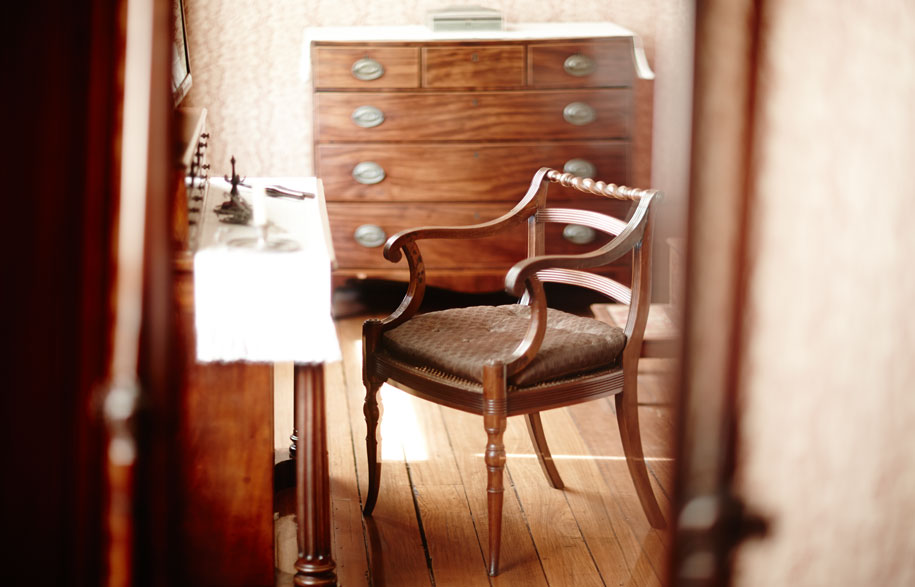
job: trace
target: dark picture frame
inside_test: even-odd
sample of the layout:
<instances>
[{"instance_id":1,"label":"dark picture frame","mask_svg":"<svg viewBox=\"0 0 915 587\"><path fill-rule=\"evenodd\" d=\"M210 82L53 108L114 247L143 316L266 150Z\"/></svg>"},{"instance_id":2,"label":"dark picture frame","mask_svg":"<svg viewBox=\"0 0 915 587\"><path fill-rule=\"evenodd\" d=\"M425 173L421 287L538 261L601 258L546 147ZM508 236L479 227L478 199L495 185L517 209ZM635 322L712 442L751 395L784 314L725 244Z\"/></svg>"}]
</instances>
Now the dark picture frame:
<instances>
[{"instance_id":1,"label":"dark picture frame","mask_svg":"<svg viewBox=\"0 0 915 587\"><path fill-rule=\"evenodd\" d=\"M183 0L173 0L173 34L172 69L172 90L174 105L178 105L188 92L192 84L192 80L186 30L186 24Z\"/></svg>"}]
</instances>

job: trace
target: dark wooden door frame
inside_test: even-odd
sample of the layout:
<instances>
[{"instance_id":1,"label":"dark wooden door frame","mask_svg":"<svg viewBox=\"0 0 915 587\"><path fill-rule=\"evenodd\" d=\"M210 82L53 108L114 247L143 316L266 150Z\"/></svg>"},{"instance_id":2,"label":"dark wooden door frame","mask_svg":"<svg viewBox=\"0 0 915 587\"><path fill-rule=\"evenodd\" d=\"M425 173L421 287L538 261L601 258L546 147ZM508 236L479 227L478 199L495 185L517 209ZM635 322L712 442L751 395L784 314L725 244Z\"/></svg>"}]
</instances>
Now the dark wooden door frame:
<instances>
[{"instance_id":1,"label":"dark wooden door frame","mask_svg":"<svg viewBox=\"0 0 915 587\"><path fill-rule=\"evenodd\" d=\"M108 449L105 453L105 487L108 498L104 517L107 530L103 544L104 572L108 585L168 585L177 582L182 563L175 456L181 453L176 441L181 373L174 341L176 314L173 308L171 193L175 172L174 116L171 89L171 0L117 0L124 15L124 55L120 121L119 182L120 207L117 222L116 258L118 278L114 292L114 343L108 381L101 400Z\"/></svg>"},{"instance_id":2,"label":"dark wooden door frame","mask_svg":"<svg viewBox=\"0 0 915 587\"><path fill-rule=\"evenodd\" d=\"M674 518L674 540L668 585L713 586L730 584L732 551L741 538L763 529L762 521L746 514L742 504L732 489L739 418L737 411L737 387L744 342L742 317L746 303L748 209L750 210L757 68L757 48L762 0L698 0L696 6L696 31L690 189L689 194L684 337L678 402L677 479Z\"/></svg>"},{"instance_id":3,"label":"dark wooden door frame","mask_svg":"<svg viewBox=\"0 0 915 587\"><path fill-rule=\"evenodd\" d=\"M118 206L118 163L114 154L119 128L122 45L119 16L122 0L80 0L55 6L52 15L44 3L16 3L5 7L5 16L13 26L5 33L4 74L11 82L3 97L6 112L3 193L4 228L3 233L4 389L0 403L4 472L1 505L5 534L11 538L0 557L6 584L41 584L63 579L77 585L99 585L105 572L102 553L104 496L103 432L99 412L98 391L107 376L112 346L112 294L115 275L113 228Z\"/></svg>"}]
</instances>

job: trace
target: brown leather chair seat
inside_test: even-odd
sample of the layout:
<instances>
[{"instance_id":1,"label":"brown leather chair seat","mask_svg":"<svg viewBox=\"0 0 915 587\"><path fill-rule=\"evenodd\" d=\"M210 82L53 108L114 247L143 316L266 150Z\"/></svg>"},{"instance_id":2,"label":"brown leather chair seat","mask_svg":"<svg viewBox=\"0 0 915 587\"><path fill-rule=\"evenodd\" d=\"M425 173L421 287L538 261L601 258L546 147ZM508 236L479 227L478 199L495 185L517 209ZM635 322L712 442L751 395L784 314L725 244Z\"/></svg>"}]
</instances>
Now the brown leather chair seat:
<instances>
[{"instance_id":1,"label":"brown leather chair seat","mask_svg":"<svg viewBox=\"0 0 915 587\"><path fill-rule=\"evenodd\" d=\"M497 306L480 306L450 309L422 314L385 333L382 338L383 348L393 356L414 364L422 364L458 377L482 383L483 364L494 360L507 361L526 333L531 322L529 306L514 304ZM592 318L576 316L556 309L548 309L546 331L543 343L533 361L513 378L515 385L532 385L566 376L617 365L626 340L623 330Z\"/></svg>"}]
</instances>

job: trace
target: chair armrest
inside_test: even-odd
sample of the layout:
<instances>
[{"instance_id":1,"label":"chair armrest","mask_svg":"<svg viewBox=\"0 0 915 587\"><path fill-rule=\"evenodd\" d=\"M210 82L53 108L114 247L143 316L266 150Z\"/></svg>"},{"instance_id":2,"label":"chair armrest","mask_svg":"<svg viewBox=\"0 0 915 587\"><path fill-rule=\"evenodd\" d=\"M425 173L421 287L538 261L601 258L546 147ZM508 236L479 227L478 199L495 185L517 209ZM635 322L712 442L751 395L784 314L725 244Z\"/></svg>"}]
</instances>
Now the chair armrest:
<instances>
[{"instance_id":1,"label":"chair armrest","mask_svg":"<svg viewBox=\"0 0 915 587\"><path fill-rule=\"evenodd\" d=\"M399 262L406 253L410 274L410 278L405 295L397 309L381 321L381 330L392 329L415 315L421 304L426 287L425 267L417 241L424 239L458 239L481 238L495 234L508 227L521 223L534 214L546 195L546 183L542 180L549 170L543 167L535 175L525 196L510 211L496 219L480 224L464 226L431 226L404 230L390 237L385 244L383 252L385 258L392 262Z\"/></svg>"},{"instance_id":2,"label":"chair armrest","mask_svg":"<svg viewBox=\"0 0 915 587\"><path fill-rule=\"evenodd\" d=\"M542 270L559 268L568 269L585 269L605 265L623 256L640 243L645 232L649 218L650 205L654 197L654 193L649 193L640 199L635 211L624 229L610 242L588 253L569 255L545 255L530 257L518 262L507 272L505 280L505 292L515 296L521 296L524 292L528 280Z\"/></svg>"},{"instance_id":3,"label":"chair armrest","mask_svg":"<svg viewBox=\"0 0 915 587\"><path fill-rule=\"evenodd\" d=\"M479 224L459 226L430 226L407 229L392 235L385 244L383 252L385 258L393 262L398 262L407 243L428 239L471 239L488 237L498 233L504 229L524 222L529 215L525 216L522 209L516 207L504 215L494 220Z\"/></svg>"},{"instance_id":4,"label":"chair armrest","mask_svg":"<svg viewBox=\"0 0 915 587\"><path fill-rule=\"evenodd\" d=\"M479 224L460 226L431 226L414 228L401 231L391 236L385 244L383 252L385 258L393 262L398 262L402 257L402 253L407 243L425 239L471 239L488 237L498 233L505 229L523 222L536 212L539 203L545 195L545 183L542 178L550 170L542 167L535 175L526 194L510 211L495 219Z\"/></svg>"},{"instance_id":5,"label":"chair armrest","mask_svg":"<svg viewBox=\"0 0 915 587\"><path fill-rule=\"evenodd\" d=\"M657 202L663 198L663 194L657 190L634 188L587 178L578 177L572 174L546 168L548 180L568 188L573 188L583 192L619 200L641 200L652 196Z\"/></svg>"}]
</instances>

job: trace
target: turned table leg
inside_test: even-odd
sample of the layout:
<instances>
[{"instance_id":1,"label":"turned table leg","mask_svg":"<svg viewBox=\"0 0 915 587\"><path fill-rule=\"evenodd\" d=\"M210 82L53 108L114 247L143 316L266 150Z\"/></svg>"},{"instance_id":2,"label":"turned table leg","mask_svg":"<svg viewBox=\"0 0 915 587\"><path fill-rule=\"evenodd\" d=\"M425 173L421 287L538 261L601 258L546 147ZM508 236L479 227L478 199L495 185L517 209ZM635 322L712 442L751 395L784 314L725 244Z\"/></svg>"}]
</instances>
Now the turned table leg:
<instances>
[{"instance_id":1,"label":"turned table leg","mask_svg":"<svg viewBox=\"0 0 915 587\"><path fill-rule=\"evenodd\" d=\"M335 563L332 559L329 478L326 433L323 364L296 364L294 377L295 419L294 423L298 438L295 454L296 472L296 509L299 558L295 564L296 574L293 583L300 586L323 586L336 585Z\"/></svg>"}]
</instances>

